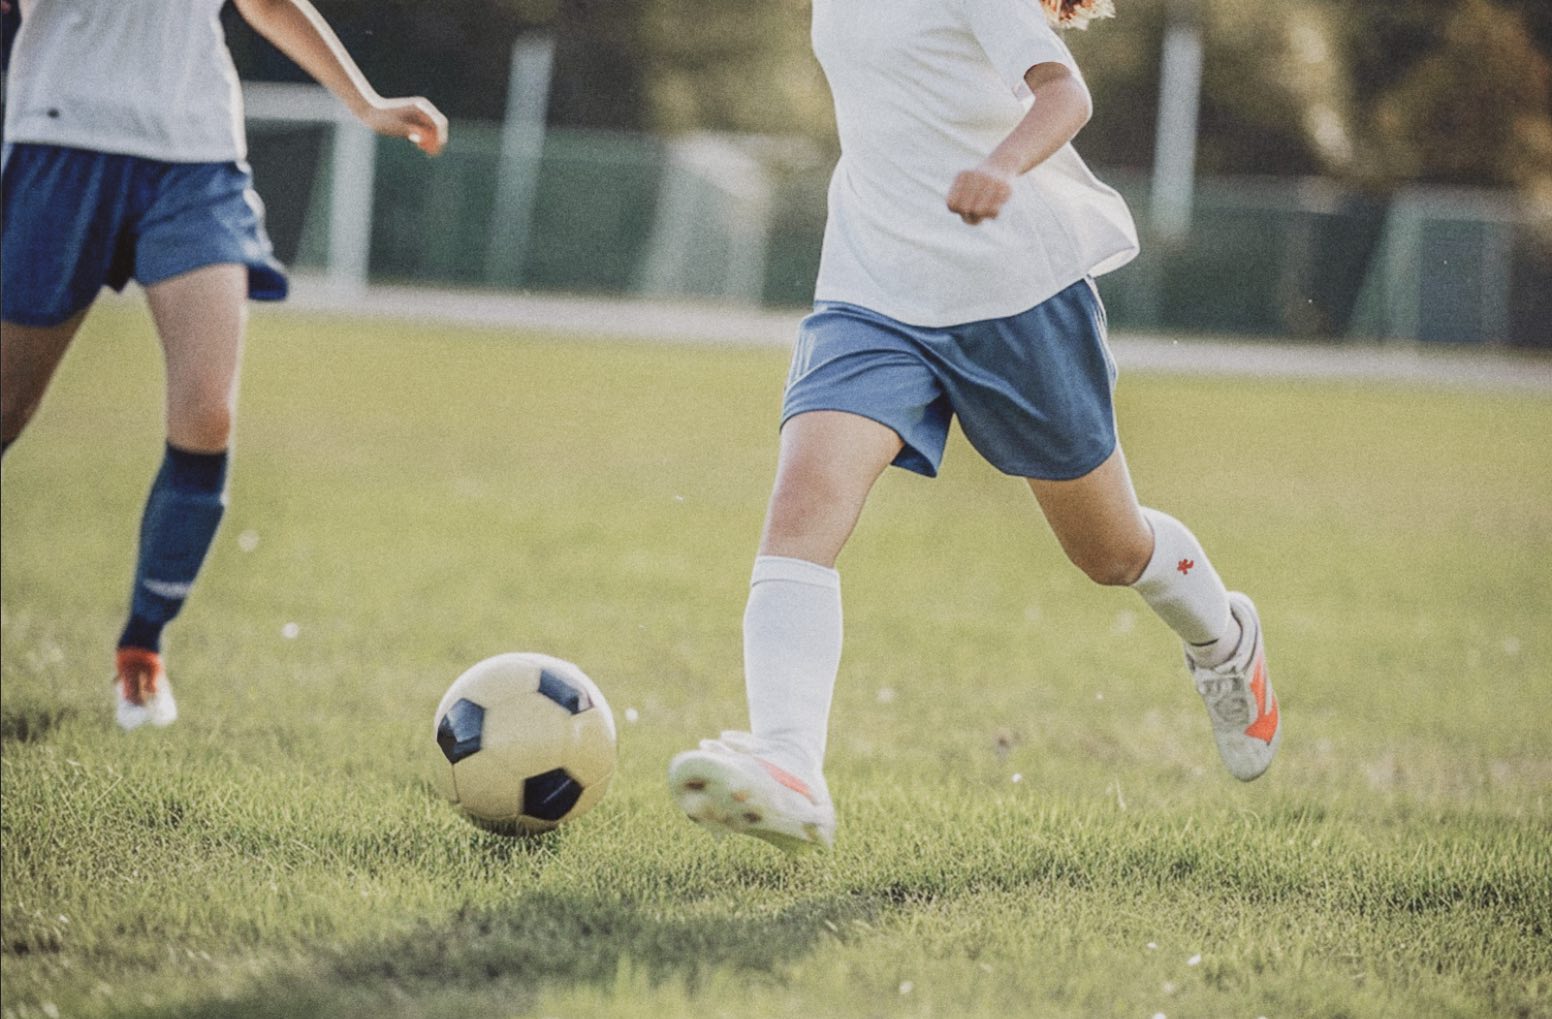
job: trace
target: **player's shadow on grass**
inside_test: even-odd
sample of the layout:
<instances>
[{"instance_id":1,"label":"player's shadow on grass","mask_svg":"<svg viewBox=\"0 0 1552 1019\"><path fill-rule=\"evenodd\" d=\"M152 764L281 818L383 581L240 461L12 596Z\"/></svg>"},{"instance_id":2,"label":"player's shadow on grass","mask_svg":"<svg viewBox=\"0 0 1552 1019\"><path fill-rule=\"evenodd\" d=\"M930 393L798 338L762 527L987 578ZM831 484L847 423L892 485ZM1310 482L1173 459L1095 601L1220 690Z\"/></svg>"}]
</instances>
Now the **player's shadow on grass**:
<instances>
[{"instance_id":1,"label":"player's shadow on grass","mask_svg":"<svg viewBox=\"0 0 1552 1019\"><path fill-rule=\"evenodd\" d=\"M320 952L313 962L271 972L240 995L145 1010L146 1017L221 1015L224 1019L301 1018L334 1016L343 1005L354 1016L367 1002L410 995L423 1001L477 994L480 1001L503 1000L504 1013L526 1014L546 988L559 990L591 985L607 991L625 971L656 983L675 979L691 990L714 973L730 970L753 975L772 974L877 917L874 902L834 897L798 902L776 913L739 917L665 918L627 901L536 889L502 905L461 907L449 917L418 922L407 934Z\"/></svg>"},{"instance_id":2,"label":"player's shadow on grass","mask_svg":"<svg viewBox=\"0 0 1552 1019\"><path fill-rule=\"evenodd\" d=\"M19 705L6 704L0 710L0 744L39 742L72 717L75 713L72 709L55 704L24 703Z\"/></svg>"}]
</instances>

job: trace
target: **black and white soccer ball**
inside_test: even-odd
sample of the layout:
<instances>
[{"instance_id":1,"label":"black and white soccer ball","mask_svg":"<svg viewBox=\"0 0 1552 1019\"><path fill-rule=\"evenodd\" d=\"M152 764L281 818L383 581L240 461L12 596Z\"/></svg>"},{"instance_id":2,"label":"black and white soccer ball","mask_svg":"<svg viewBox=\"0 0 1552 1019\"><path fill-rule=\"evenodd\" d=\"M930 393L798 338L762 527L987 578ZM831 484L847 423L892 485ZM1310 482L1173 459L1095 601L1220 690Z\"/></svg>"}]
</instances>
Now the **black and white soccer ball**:
<instances>
[{"instance_id":1,"label":"black and white soccer ball","mask_svg":"<svg viewBox=\"0 0 1552 1019\"><path fill-rule=\"evenodd\" d=\"M507 835L537 834L586 813L602 799L616 766L616 730L612 712L596 684L575 664L540 653L507 653L478 662L456 679L443 697L434 716L435 737L441 756L437 770L441 790L474 824Z\"/></svg>"}]
</instances>

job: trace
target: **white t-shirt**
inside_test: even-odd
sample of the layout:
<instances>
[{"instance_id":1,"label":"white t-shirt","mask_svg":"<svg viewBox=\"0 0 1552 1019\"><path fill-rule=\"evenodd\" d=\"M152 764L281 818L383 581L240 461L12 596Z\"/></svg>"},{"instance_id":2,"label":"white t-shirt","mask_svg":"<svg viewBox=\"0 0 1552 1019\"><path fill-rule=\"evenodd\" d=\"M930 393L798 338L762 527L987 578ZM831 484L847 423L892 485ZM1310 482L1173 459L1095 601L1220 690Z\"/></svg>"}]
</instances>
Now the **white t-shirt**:
<instances>
[{"instance_id":1,"label":"white t-shirt","mask_svg":"<svg viewBox=\"0 0 1552 1019\"><path fill-rule=\"evenodd\" d=\"M22 23L13 44L4 124L6 141L52 144L175 162L223 162L243 159L246 151L240 88L219 17L224 0L21 0Z\"/></svg>"},{"instance_id":2,"label":"white t-shirt","mask_svg":"<svg viewBox=\"0 0 1552 1019\"><path fill-rule=\"evenodd\" d=\"M946 208L946 196L957 173L977 166L1021 120L1033 100L1023 79L1030 66L1057 61L1077 71L1072 55L1046 21L1039 0L813 0L812 42L833 94L842 153L833 175L816 299L848 302L918 326L947 326L1022 313L1085 276L1113 270L1137 255L1136 228L1121 196L1095 178L1070 144L1015 181L1012 196L997 218L971 227Z\"/></svg>"}]
</instances>

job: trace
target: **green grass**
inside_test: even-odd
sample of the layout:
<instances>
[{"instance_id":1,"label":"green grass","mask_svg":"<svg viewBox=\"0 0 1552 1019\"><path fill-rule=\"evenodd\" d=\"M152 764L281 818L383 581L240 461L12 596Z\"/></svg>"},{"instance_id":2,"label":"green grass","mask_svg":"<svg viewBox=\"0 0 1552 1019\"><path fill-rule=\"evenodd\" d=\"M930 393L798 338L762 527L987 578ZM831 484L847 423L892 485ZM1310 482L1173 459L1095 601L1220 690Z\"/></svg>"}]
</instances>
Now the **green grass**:
<instances>
[{"instance_id":1,"label":"green grass","mask_svg":"<svg viewBox=\"0 0 1552 1019\"><path fill-rule=\"evenodd\" d=\"M848 641L832 729L830 770L842 823L835 853L788 860L755 843L714 842L675 814L661 781L670 754L743 718L739 639L745 585L771 473L784 356L780 351L642 345L259 314L248 353L232 506L191 607L169 634L183 719L168 731L120 736L110 718L108 663L127 593L138 510L160 450L160 370L147 321L133 304L108 303L93 315L33 428L6 458L3 494L3 1010L5 1016L816 1016L1523 1017L1552 1015L1552 400L1378 385L1123 377L1119 415L1142 496L1192 524L1229 582L1256 595L1288 729L1279 762L1265 779L1244 787L1222 773L1172 638L1131 593L1095 589L1065 562L1020 485L996 475L956 440L940 481L889 473L844 558ZM430 792L431 712L446 685L473 660L522 648L575 659L605 688L621 721L621 770L600 808L552 837L520 843L477 832Z\"/></svg>"}]
</instances>

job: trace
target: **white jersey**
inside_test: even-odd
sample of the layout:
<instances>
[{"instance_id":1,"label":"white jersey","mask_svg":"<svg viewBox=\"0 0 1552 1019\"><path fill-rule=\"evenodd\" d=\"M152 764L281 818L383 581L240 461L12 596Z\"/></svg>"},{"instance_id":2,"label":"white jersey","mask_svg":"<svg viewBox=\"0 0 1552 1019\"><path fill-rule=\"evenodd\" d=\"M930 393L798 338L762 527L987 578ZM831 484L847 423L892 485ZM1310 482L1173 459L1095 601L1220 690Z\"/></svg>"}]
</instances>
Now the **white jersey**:
<instances>
[{"instance_id":1,"label":"white jersey","mask_svg":"<svg viewBox=\"0 0 1552 1019\"><path fill-rule=\"evenodd\" d=\"M1020 121L1033 101L1023 77L1036 63L1061 62L1077 72L1073 57L1046 20L1039 0L814 0L812 42L833 94L842 154L832 178L816 300L853 303L912 325L947 326L1022 313L1084 277L1113 270L1138 253L1135 225L1121 196L1095 178L1070 144L1013 182L1013 196L995 219L970 227L946 208L946 196L957 173L978 166Z\"/></svg>"},{"instance_id":2,"label":"white jersey","mask_svg":"<svg viewBox=\"0 0 1552 1019\"><path fill-rule=\"evenodd\" d=\"M243 159L246 153L240 88L219 17L224 0L21 0L22 21L11 54L4 130L7 141L51 144L177 162L225 162Z\"/></svg>"}]
</instances>

